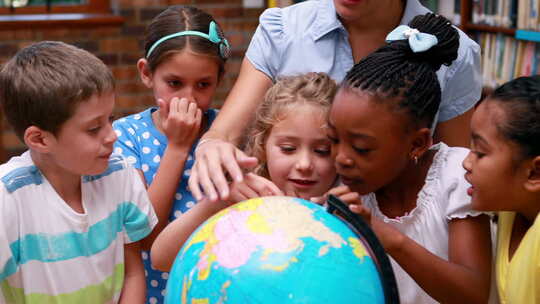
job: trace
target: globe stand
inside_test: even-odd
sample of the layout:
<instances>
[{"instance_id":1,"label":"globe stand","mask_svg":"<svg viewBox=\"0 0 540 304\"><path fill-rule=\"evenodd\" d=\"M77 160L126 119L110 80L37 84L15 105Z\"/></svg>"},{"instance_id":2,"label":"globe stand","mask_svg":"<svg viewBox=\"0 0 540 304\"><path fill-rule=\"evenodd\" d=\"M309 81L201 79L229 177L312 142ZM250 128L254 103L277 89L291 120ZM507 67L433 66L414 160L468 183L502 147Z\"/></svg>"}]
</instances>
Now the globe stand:
<instances>
[{"instance_id":1,"label":"globe stand","mask_svg":"<svg viewBox=\"0 0 540 304\"><path fill-rule=\"evenodd\" d=\"M378 268L381 279L384 293L385 303L390 304L399 303L399 294L393 270L389 259L383 247L373 231L363 219L362 217L350 211L350 210L346 204L334 195L329 195L327 202L327 212L336 215L335 211L339 211L339 217L348 225L350 229L358 235L360 240L367 242L368 247L377 263Z\"/></svg>"}]
</instances>

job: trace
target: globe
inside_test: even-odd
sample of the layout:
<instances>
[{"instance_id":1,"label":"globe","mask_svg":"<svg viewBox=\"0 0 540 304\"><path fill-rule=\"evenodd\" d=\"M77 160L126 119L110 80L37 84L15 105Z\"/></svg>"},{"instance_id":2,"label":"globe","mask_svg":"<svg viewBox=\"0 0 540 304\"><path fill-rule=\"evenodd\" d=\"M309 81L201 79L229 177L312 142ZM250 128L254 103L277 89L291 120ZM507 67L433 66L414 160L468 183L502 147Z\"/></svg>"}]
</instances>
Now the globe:
<instances>
[{"instance_id":1,"label":"globe","mask_svg":"<svg viewBox=\"0 0 540 304\"><path fill-rule=\"evenodd\" d=\"M297 198L277 196L251 199L238 203L219 212L198 227L186 242L176 258L169 276L164 303L311 303L385 303L383 284L374 258L365 240L350 229L344 221L317 204Z\"/></svg>"}]
</instances>

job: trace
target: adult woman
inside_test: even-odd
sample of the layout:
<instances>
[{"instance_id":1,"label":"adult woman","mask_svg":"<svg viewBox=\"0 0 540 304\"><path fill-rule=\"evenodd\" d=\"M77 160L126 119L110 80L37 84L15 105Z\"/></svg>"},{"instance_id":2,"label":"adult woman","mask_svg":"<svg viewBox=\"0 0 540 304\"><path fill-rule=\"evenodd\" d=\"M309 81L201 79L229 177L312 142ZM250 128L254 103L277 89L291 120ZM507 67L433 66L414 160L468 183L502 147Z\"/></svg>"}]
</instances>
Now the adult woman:
<instances>
[{"instance_id":1,"label":"adult woman","mask_svg":"<svg viewBox=\"0 0 540 304\"><path fill-rule=\"evenodd\" d=\"M407 24L414 16L430 12L416 0L320 0L309 1L282 9L268 9L260 16L260 24L251 42L243 62L239 76L212 128L203 137L196 152L196 162L189 181L190 188L197 200L203 197L201 190L212 200L228 197L228 187L224 172L224 168L234 180L242 180L242 168L252 167L257 160L248 157L233 145L240 140L244 128L248 125L255 108L276 76L295 74L311 71L326 72L337 81L341 81L353 64L383 45L386 35L399 24ZM480 48L461 31L458 58L449 66L443 66L437 73L442 88L442 101L436 121L435 141L443 141L451 146L468 146L469 123L473 107L480 97L481 85L479 66Z\"/></svg>"}]
</instances>

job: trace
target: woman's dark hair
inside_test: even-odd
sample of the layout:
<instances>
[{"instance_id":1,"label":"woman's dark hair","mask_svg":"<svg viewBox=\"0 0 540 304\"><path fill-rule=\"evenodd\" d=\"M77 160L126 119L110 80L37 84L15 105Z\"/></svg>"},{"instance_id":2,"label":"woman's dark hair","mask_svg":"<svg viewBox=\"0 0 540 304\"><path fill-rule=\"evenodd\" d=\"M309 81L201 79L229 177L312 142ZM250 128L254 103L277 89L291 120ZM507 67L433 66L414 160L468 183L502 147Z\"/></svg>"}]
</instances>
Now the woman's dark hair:
<instances>
[{"instance_id":1,"label":"woman's dark hair","mask_svg":"<svg viewBox=\"0 0 540 304\"><path fill-rule=\"evenodd\" d=\"M534 76L520 77L506 83L496 89L484 102L497 102L502 108L505 113L505 119L497 122L497 128L503 137L518 144L521 150L521 157L526 158L540 155L540 75Z\"/></svg>"},{"instance_id":2,"label":"woman's dark hair","mask_svg":"<svg viewBox=\"0 0 540 304\"><path fill-rule=\"evenodd\" d=\"M342 88L356 89L372 92L384 98L400 97L396 108L406 110L412 117L412 121L421 126L431 127L441 101L441 89L436 73L442 64L449 65L456 59L459 46L459 33L445 17L430 13L417 16L409 23L410 27L424 33L431 34L437 37L438 43L426 51L416 53L411 50L408 40L402 40L392 41L361 60L349 71L341 85Z\"/></svg>"},{"instance_id":3,"label":"woman's dark hair","mask_svg":"<svg viewBox=\"0 0 540 304\"><path fill-rule=\"evenodd\" d=\"M145 55L147 55L150 49L156 41L166 36L184 31L196 31L204 33L209 33L210 23L213 21L217 23L211 15L200 9L190 6L175 5L169 7L154 18L147 28L144 41ZM151 71L155 71L156 67L173 54L181 51L188 47L195 53L211 56L219 63L219 75L223 75L226 58L220 57L220 52L219 45L208 40L202 37L191 35L177 37L164 41L157 46L147 58L149 66ZM223 33L218 25L218 32L223 38Z\"/></svg>"}]
</instances>

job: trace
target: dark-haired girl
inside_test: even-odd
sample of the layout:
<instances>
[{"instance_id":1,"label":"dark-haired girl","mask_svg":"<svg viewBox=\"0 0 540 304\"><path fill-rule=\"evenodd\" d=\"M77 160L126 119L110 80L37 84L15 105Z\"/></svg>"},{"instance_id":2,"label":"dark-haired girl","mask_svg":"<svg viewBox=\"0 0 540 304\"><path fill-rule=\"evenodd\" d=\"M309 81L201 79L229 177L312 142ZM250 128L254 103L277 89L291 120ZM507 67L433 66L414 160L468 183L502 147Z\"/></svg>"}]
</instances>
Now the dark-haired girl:
<instances>
[{"instance_id":1,"label":"dark-haired girl","mask_svg":"<svg viewBox=\"0 0 540 304\"><path fill-rule=\"evenodd\" d=\"M229 54L229 45L218 25L211 15L197 8L188 6L171 6L154 18L147 28L144 42L145 57L138 60L137 66L142 82L152 91L157 107L152 107L142 112L117 120L113 125L118 136L115 146L115 152L123 154L138 170L148 189L149 196L158 217L159 222L145 244L151 244L159 232L171 221L181 216L195 205L196 201L187 188L187 182L194 159L193 148L202 134L211 124L218 112L210 107L218 85L224 74L224 66ZM146 271L148 291L147 304L162 303L168 274L158 271L151 267L150 252L142 252Z\"/></svg>"},{"instance_id":2,"label":"dark-haired girl","mask_svg":"<svg viewBox=\"0 0 540 304\"><path fill-rule=\"evenodd\" d=\"M428 14L414 18L408 26L399 26L387 36L387 44L362 60L348 72L334 100L329 117L329 138L333 142L332 149L338 174L345 185L331 191L350 203L352 195L357 197L357 203L350 205L351 210L366 216L392 259L402 303L487 303L489 295L491 255L489 217L471 209L467 189L469 185L464 178L461 163L468 153L466 148L449 147L443 143L432 146L431 128L441 101L441 91L436 72L442 64L449 65L456 59L459 40L458 32L444 17Z\"/></svg>"},{"instance_id":3,"label":"dark-haired girl","mask_svg":"<svg viewBox=\"0 0 540 304\"><path fill-rule=\"evenodd\" d=\"M540 121L540 75L529 77L520 77L503 85L479 105L473 116L471 123L472 139L471 151L462 164L467 172L465 178L473 185L469 190L472 207L477 210L498 211L497 250L495 272L499 296L502 303L523 303L536 304L540 303Z\"/></svg>"}]
</instances>

